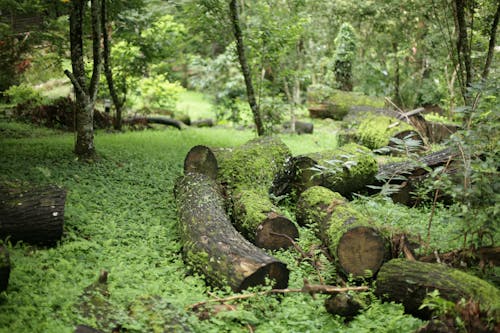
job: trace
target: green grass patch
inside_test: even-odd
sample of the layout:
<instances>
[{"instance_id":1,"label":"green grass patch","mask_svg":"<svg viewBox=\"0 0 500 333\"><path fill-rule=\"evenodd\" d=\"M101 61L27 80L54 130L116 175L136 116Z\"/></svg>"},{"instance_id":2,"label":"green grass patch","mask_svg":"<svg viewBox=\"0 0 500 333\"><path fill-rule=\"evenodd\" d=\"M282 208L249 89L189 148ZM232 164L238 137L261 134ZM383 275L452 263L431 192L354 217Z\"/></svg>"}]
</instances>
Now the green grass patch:
<instances>
[{"instance_id":1,"label":"green grass patch","mask_svg":"<svg viewBox=\"0 0 500 333\"><path fill-rule=\"evenodd\" d=\"M179 95L179 99L177 103L177 111L181 113L186 114L193 120L201 119L206 118L210 118L215 119L215 114L213 110L213 105L209 99L205 94L193 91L185 91Z\"/></svg>"}]
</instances>

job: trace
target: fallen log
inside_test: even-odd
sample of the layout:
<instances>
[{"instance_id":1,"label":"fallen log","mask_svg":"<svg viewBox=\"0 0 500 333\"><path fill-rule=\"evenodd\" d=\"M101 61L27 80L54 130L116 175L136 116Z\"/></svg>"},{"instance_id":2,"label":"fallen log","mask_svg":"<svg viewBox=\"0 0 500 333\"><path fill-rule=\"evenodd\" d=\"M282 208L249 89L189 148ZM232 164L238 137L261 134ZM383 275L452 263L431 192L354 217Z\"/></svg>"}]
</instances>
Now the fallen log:
<instances>
[{"instance_id":1,"label":"fallen log","mask_svg":"<svg viewBox=\"0 0 500 333\"><path fill-rule=\"evenodd\" d=\"M313 132L314 127L313 123L300 121L295 121L292 126L292 122L286 122L283 124L283 128L287 130L292 130L293 126L293 132L297 134L312 134Z\"/></svg>"},{"instance_id":2,"label":"fallen log","mask_svg":"<svg viewBox=\"0 0 500 333\"><path fill-rule=\"evenodd\" d=\"M367 216L363 215L356 210L339 194L320 186L314 186L303 192L298 200L296 216L298 223L302 225L316 224L318 228L318 236L327 247L340 271L347 276L351 274L355 277L371 277L375 275L383 263L390 256L390 240L386 237L382 233Z\"/></svg>"},{"instance_id":3,"label":"fallen log","mask_svg":"<svg viewBox=\"0 0 500 333\"><path fill-rule=\"evenodd\" d=\"M215 125L215 121L213 119L209 118L204 118L206 119L201 119L193 121L191 121L190 126L195 127L212 127Z\"/></svg>"},{"instance_id":4,"label":"fallen log","mask_svg":"<svg viewBox=\"0 0 500 333\"><path fill-rule=\"evenodd\" d=\"M230 198L229 203L232 218L237 229L244 235L260 247L271 249L292 246L290 239L298 238L298 230L291 220L284 216L272 202L269 196L269 192L277 175L283 171L286 160L290 158L291 154L287 146L278 137L260 137L230 150L214 150L219 168L218 180L225 186Z\"/></svg>"},{"instance_id":5,"label":"fallen log","mask_svg":"<svg viewBox=\"0 0 500 333\"><path fill-rule=\"evenodd\" d=\"M500 319L500 291L489 283L477 277L443 265L398 259L393 259L383 265L378 274L377 279L375 294L385 300L402 303L408 313L424 319L430 318L431 312L428 308L420 309L423 301L427 294L435 290L439 291L440 297L454 303L463 298L467 301L472 300L479 302L482 309L487 311L498 323Z\"/></svg>"},{"instance_id":6,"label":"fallen log","mask_svg":"<svg viewBox=\"0 0 500 333\"><path fill-rule=\"evenodd\" d=\"M198 145L193 147L192 147L186 156L184 162L184 173L195 172L204 174L215 180L217 177L218 169L218 165L217 160L214 154L210 148L202 145Z\"/></svg>"},{"instance_id":7,"label":"fallen log","mask_svg":"<svg viewBox=\"0 0 500 333\"><path fill-rule=\"evenodd\" d=\"M500 266L500 246L489 246L487 247L481 247L477 249L469 249L455 250L444 253L437 253L419 257L418 260L424 262L429 262L431 263L438 262L452 267L459 268L464 266L469 267L478 266L482 268L489 266Z\"/></svg>"},{"instance_id":8,"label":"fallen log","mask_svg":"<svg viewBox=\"0 0 500 333\"><path fill-rule=\"evenodd\" d=\"M349 107L337 105L333 103L318 103L320 104L315 104L308 106L309 116L312 118L321 119L325 119L329 118L335 120L342 120L349 111Z\"/></svg>"},{"instance_id":9,"label":"fallen log","mask_svg":"<svg viewBox=\"0 0 500 333\"><path fill-rule=\"evenodd\" d=\"M25 189L0 186L0 239L4 239L8 237L10 241L14 243L20 241L40 245L54 245L62 238L64 219L64 212L66 196L65 190L53 185L48 186Z\"/></svg>"},{"instance_id":10,"label":"fallen log","mask_svg":"<svg viewBox=\"0 0 500 333\"><path fill-rule=\"evenodd\" d=\"M348 320L352 320L355 316L359 314L361 310L367 306L369 302L362 296L358 294L344 293L339 293L334 295L333 295L325 300L325 308L327 312L334 315L338 315Z\"/></svg>"},{"instance_id":11,"label":"fallen log","mask_svg":"<svg viewBox=\"0 0 500 333\"><path fill-rule=\"evenodd\" d=\"M378 170L377 162L366 147L352 143L336 149L312 154L297 156L290 159L285 170L274 183L273 192L277 196L290 193L294 196L298 195L309 187L320 185L346 196L363 189L369 184L373 184L375 180L375 176Z\"/></svg>"},{"instance_id":12,"label":"fallen log","mask_svg":"<svg viewBox=\"0 0 500 333\"><path fill-rule=\"evenodd\" d=\"M9 254L6 247L4 245L0 245L0 292L4 291L7 289L10 273L11 268Z\"/></svg>"},{"instance_id":13,"label":"fallen log","mask_svg":"<svg viewBox=\"0 0 500 333\"><path fill-rule=\"evenodd\" d=\"M127 118L123 120L123 123L131 125L145 125L153 123L158 124L166 125L167 126L171 126L181 130L184 125L182 121L175 119L170 118L161 116L135 116L133 117Z\"/></svg>"},{"instance_id":14,"label":"fallen log","mask_svg":"<svg viewBox=\"0 0 500 333\"><path fill-rule=\"evenodd\" d=\"M177 181L174 190L180 224L180 230L183 247L184 260L197 271L203 274L211 285L218 286L230 286L233 291L240 291L252 286L264 284L269 279L276 288L287 288L289 272L285 264L268 255L245 239L232 225L224 209L224 201L217 183L205 175L197 173L188 173Z\"/></svg>"}]
</instances>

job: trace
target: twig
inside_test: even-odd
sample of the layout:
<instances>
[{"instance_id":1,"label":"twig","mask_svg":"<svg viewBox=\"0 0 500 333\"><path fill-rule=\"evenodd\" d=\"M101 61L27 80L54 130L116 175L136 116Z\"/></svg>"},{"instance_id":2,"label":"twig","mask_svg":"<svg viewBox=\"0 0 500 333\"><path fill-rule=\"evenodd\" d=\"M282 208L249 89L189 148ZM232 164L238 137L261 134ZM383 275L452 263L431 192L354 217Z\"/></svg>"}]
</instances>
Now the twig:
<instances>
[{"instance_id":1,"label":"twig","mask_svg":"<svg viewBox=\"0 0 500 333\"><path fill-rule=\"evenodd\" d=\"M327 294L331 295L351 291L368 291L368 286L350 287L339 287L328 285L309 285L306 280L304 283L304 287L300 288L273 289L264 291L245 294L235 295L227 297L221 298L216 298L198 302L188 306L187 309L195 309L206 304L218 302L223 303L231 301L252 298L258 296L273 294L300 293L308 293L312 295L317 294Z\"/></svg>"}]
</instances>

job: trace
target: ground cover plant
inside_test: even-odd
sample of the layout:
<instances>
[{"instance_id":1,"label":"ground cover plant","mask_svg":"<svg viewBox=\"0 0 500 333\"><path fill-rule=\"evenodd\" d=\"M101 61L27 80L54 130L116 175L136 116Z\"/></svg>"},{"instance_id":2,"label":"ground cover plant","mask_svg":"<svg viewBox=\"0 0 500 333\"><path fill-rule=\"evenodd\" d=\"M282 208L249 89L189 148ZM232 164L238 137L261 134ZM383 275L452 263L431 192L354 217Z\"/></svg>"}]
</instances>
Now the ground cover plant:
<instances>
[{"instance_id":1,"label":"ground cover plant","mask_svg":"<svg viewBox=\"0 0 500 333\"><path fill-rule=\"evenodd\" d=\"M2 168L0 180L37 183L53 183L68 189L64 238L55 248L38 248L25 244L8 244L13 267L8 291L0 295L0 332L71 332L78 323L105 329L114 322L131 332L156 332L175 325L197 332L237 332L318 331L359 332L375 330L382 332L410 332L422 325L422 321L404 314L401 305L375 301L350 323L327 313L323 308L324 296L311 297L305 294L292 294L279 297L263 295L236 302L216 314L210 307L194 312L190 306L200 301L231 295L230 290L212 290L206 286L202 277L193 274L184 264L181 257L176 213L172 191L173 184L182 171L184 155L193 145L224 146L238 145L255 136L252 132L227 129L161 129L113 134L98 132L96 138L100 159L89 165L76 160L72 152L73 134L56 135L43 131L35 137L18 138L31 131L31 127L2 121L1 129L16 128L18 139L2 138L0 161ZM359 208L389 223L409 227L418 233L425 230L430 212L429 206L413 210L387 202L360 199L356 203ZM84 289L95 282L101 270L108 271L109 307L104 317L91 311L82 314L81 305L85 303ZM290 288L301 288L305 277L315 284L319 278L309 260L298 260L301 256L293 248L272 253L288 265L291 271ZM437 228L432 234L432 247L443 251L456 247L450 240L456 238L451 231L456 227L445 210L438 210L433 220ZM285 135L283 139L291 148L294 154L305 153L335 145L335 137ZM315 251L319 243L310 229L301 228L299 245L306 251ZM327 283L336 284L336 273L330 263L317 252L322 268L322 278Z\"/></svg>"}]
</instances>

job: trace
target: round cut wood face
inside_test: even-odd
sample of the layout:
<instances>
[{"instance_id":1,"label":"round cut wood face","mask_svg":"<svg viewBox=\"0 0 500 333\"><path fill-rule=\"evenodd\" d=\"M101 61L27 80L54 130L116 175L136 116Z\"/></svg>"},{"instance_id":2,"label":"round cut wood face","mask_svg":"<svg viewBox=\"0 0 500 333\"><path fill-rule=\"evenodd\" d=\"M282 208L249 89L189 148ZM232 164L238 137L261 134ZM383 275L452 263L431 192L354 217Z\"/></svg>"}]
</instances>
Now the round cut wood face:
<instances>
[{"instance_id":1,"label":"round cut wood face","mask_svg":"<svg viewBox=\"0 0 500 333\"><path fill-rule=\"evenodd\" d=\"M384 240L373 228L361 226L353 228L347 231L341 238L337 249L337 253L340 265L348 274L352 274L359 277L363 276L366 277L372 276L378 271L382 264L385 254Z\"/></svg>"}]
</instances>

